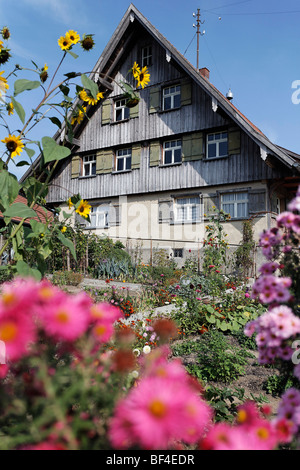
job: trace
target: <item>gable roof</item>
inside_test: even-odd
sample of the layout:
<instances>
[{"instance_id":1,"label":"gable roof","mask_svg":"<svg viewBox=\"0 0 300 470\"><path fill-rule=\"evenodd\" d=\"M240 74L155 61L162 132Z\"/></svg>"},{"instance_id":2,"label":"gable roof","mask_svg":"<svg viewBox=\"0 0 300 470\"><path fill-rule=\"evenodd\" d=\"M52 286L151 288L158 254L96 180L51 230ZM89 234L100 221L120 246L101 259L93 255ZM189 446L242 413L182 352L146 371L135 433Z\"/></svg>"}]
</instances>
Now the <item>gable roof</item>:
<instances>
[{"instance_id":1,"label":"gable roof","mask_svg":"<svg viewBox=\"0 0 300 470\"><path fill-rule=\"evenodd\" d=\"M163 36L135 6L131 3L98 60L93 71L90 75L90 78L105 86L109 86L112 79L110 77L111 73L116 67L124 51L126 45L129 41L132 25L136 22L150 34L166 51L173 61L179 65L211 98L214 105L214 109L229 116L240 128L254 140L261 149L261 156L265 161L270 155L289 168L297 175L300 171L300 155L283 148L270 141L257 126L256 126L243 114L206 78ZM64 126L62 129L56 132L54 138L59 141L64 130ZM32 171L32 167L22 176L21 181L27 178ZM39 156L33 166L34 169L39 159Z\"/></svg>"}]
</instances>

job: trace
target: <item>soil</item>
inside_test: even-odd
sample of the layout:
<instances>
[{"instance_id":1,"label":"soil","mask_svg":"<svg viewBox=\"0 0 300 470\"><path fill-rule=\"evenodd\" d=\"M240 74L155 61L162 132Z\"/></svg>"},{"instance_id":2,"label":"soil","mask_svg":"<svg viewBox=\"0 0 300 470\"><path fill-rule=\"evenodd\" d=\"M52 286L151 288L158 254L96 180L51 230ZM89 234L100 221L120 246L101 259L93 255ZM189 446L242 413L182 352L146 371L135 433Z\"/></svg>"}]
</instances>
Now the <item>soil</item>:
<instances>
[{"instance_id":1,"label":"soil","mask_svg":"<svg viewBox=\"0 0 300 470\"><path fill-rule=\"evenodd\" d=\"M244 389L244 397L251 399L255 398L259 399L263 396L267 401L267 403L271 408L274 415L275 415L280 401L280 397L274 397L266 392L263 387L268 378L269 377L275 374L279 375L279 371L273 368L269 368L258 363L258 352L251 350L250 353L256 357L247 359L248 364L245 368L245 374L229 384L220 383L214 382L209 384L221 388L229 388L233 390L236 388L240 389ZM183 365L194 363L197 361L197 354L189 354L191 355L181 357ZM64 289L71 293L76 293L82 291L82 286L65 286ZM184 339L182 340L175 340L173 344L179 343L185 341ZM237 342L233 337L232 340L234 346L238 346ZM196 342L199 337L195 336L193 338Z\"/></svg>"}]
</instances>

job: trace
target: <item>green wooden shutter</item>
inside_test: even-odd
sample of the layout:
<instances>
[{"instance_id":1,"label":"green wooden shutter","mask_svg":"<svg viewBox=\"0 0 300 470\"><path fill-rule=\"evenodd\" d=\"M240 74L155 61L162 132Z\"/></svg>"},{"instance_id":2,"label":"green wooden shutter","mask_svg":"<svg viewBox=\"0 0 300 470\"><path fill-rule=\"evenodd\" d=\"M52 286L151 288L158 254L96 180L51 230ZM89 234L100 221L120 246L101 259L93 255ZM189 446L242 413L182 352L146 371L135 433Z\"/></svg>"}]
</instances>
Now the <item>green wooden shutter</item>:
<instances>
[{"instance_id":1,"label":"green wooden shutter","mask_svg":"<svg viewBox=\"0 0 300 470\"><path fill-rule=\"evenodd\" d=\"M131 167L132 169L136 169L140 168L141 150L141 146L140 144L136 144L132 146L132 150Z\"/></svg>"},{"instance_id":2,"label":"green wooden shutter","mask_svg":"<svg viewBox=\"0 0 300 470\"><path fill-rule=\"evenodd\" d=\"M173 199L169 198L160 198L158 201L158 222L161 223L169 223L173 222L174 218L173 205Z\"/></svg>"},{"instance_id":3,"label":"green wooden shutter","mask_svg":"<svg viewBox=\"0 0 300 470\"><path fill-rule=\"evenodd\" d=\"M192 102L192 84L190 80L189 81L185 80L187 81L183 81L181 85L181 106L188 105L190 105Z\"/></svg>"},{"instance_id":4,"label":"green wooden shutter","mask_svg":"<svg viewBox=\"0 0 300 470\"><path fill-rule=\"evenodd\" d=\"M182 138L182 161L190 161L202 159L204 154L203 147L203 132L196 132L191 134L185 135Z\"/></svg>"},{"instance_id":5,"label":"green wooden shutter","mask_svg":"<svg viewBox=\"0 0 300 470\"><path fill-rule=\"evenodd\" d=\"M99 174L111 173L112 171L114 152L110 149L106 150L103 150L98 152L96 158L96 173Z\"/></svg>"},{"instance_id":6,"label":"green wooden shutter","mask_svg":"<svg viewBox=\"0 0 300 470\"><path fill-rule=\"evenodd\" d=\"M248 194L248 198L249 216L256 214L261 212L261 214L262 218L265 214L266 208L266 192L264 188L256 188L258 189L253 189L249 190Z\"/></svg>"},{"instance_id":7,"label":"green wooden shutter","mask_svg":"<svg viewBox=\"0 0 300 470\"><path fill-rule=\"evenodd\" d=\"M119 226L121 222L121 208L119 204L117 203L113 204L111 204L109 212L109 225L112 226Z\"/></svg>"},{"instance_id":8,"label":"green wooden shutter","mask_svg":"<svg viewBox=\"0 0 300 470\"><path fill-rule=\"evenodd\" d=\"M81 162L81 158L77 155L76 155L72 157L71 166L71 178L78 178L80 174Z\"/></svg>"},{"instance_id":9,"label":"green wooden shutter","mask_svg":"<svg viewBox=\"0 0 300 470\"><path fill-rule=\"evenodd\" d=\"M102 125L109 124L111 121L111 104L110 100L105 100L102 104Z\"/></svg>"},{"instance_id":10,"label":"green wooden shutter","mask_svg":"<svg viewBox=\"0 0 300 470\"><path fill-rule=\"evenodd\" d=\"M240 154L241 152L241 142L240 129L235 127L233 127L228 129L228 153L229 155L236 154Z\"/></svg>"},{"instance_id":11,"label":"green wooden shutter","mask_svg":"<svg viewBox=\"0 0 300 470\"><path fill-rule=\"evenodd\" d=\"M149 165L152 166L158 166L160 162L161 152L161 146L159 141L155 141L150 144L150 158Z\"/></svg>"},{"instance_id":12,"label":"green wooden shutter","mask_svg":"<svg viewBox=\"0 0 300 470\"><path fill-rule=\"evenodd\" d=\"M202 198L203 204L203 208L204 218L207 219L209 215L213 213L214 212L213 209L215 206L218 210L219 202L219 198L217 193L205 193L207 194L203 194L203 200Z\"/></svg>"},{"instance_id":13,"label":"green wooden shutter","mask_svg":"<svg viewBox=\"0 0 300 470\"><path fill-rule=\"evenodd\" d=\"M152 87L154 88L150 88L150 102L149 113L154 113L159 111L160 109L160 87Z\"/></svg>"},{"instance_id":14,"label":"green wooden shutter","mask_svg":"<svg viewBox=\"0 0 300 470\"><path fill-rule=\"evenodd\" d=\"M129 108L130 110L130 118L134 118L139 117L139 103L138 101L137 105L131 108Z\"/></svg>"}]
</instances>

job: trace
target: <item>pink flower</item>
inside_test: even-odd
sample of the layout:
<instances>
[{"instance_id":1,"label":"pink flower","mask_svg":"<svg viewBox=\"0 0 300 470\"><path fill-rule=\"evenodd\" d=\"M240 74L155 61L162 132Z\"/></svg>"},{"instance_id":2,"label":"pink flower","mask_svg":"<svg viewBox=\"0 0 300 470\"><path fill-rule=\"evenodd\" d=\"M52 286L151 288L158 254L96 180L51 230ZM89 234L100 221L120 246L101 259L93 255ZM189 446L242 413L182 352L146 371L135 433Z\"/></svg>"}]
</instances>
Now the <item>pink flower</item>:
<instances>
[{"instance_id":1,"label":"pink flower","mask_svg":"<svg viewBox=\"0 0 300 470\"><path fill-rule=\"evenodd\" d=\"M246 299L247 298L251 297L250 296L250 295L247 291L245 294Z\"/></svg>"},{"instance_id":2,"label":"pink flower","mask_svg":"<svg viewBox=\"0 0 300 470\"><path fill-rule=\"evenodd\" d=\"M29 353L29 345L34 342L36 337L36 332L34 323L31 315L19 309L19 304L17 301L15 311L11 308L3 310L3 305L0 309L0 341L5 342L6 358L9 361L16 361Z\"/></svg>"},{"instance_id":3,"label":"pink flower","mask_svg":"<svg viewBox=\"0 0 300 470\"><path fill-rule=\"evenodd\" d=\"M58 297L56 303L52 302L44 306L44 307L40 312L40 316L44 330L49 335L58 340L74 341L80 337L86 331L91 319L90 314L91 299L86 295L79 294L75 296L65 294L65 295Z\"/></svg>"}]
</instances>

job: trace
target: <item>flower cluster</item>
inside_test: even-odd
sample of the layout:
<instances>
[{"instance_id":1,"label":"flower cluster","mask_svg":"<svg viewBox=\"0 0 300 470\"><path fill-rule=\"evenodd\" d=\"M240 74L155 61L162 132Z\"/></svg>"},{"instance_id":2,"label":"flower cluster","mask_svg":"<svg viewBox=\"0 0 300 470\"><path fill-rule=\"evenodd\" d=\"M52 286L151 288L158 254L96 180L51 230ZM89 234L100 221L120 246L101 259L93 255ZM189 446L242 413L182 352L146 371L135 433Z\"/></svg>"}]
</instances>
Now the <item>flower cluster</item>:
<instances>
[{"instance_id":1,"label":"flower cluster","mask_svg":"<svg viewBox=\"0 0 300 470\"><path fill-rule=\"evenodd\" d=\"M144 356L143 373L137 387L132 388L126 398L122 399L117 403L114 415L110 422L109 433L112 446L119 449L127 449L136 446L142 449L163 449L172 448L176 441L181 441L191 444L196 443L202 436L212 417L212 413L209 407L199 394L179 361L167 361L168 349L160 348L149 354Z\"/></svg>"},{"instance_id":2,"label":"flower cluster","mask_svg":"<svg viewBox=\"0 0 300 470\"><path fill-rule=\"evenodd\" d=\"M292 349L287 341L300 333L300 319L294 315L293 311L288 307L283 305L272 308L257 319L248 323L245 329L245 335L250 336L256 331L256 342L258 347L260 363L272 363L276 357L278 357L284 360L290 360L292 355Z\"/></svg>"},{"instance_id":3,"label":"flower cluster","mask_svg":"<svg viewBox=\"0 0 300 470\"><path fill-rule=\"evenodd\" d=\"M31 346L36 342L41 331L48 337L55 341L72 342L77 340L91 328L93 333L100 342L107 342L113 334L113 325L115 321L124 315L121 310L108 304L93 304L91 298L85 293L80 293L72 296L62 291L45 280L39 283L30 279L17 278L11 282L3 284L0 299L0 340L5 343L7 359L13 362L29 354Z\"/></svg>"},{"instance_id":4,"label":"flower cluster","mask_svg":"<svg viewBox=\"0 0 300 470\"><path fill-rule=\"evenodd\" d=\"M80 39L80 36L76 31L70 30L66 32L65 36L61 36L58 40L58 43L62 51L69 51L72 47L74 45L80 42L82 48L87 51L93 48L94 46L94 42L92 36L93 35L84 35L82 39Z\"/></svg>"},{"instance_id":5,"label":"flower cluster","mask_svg":"<svg viewBox=\"0 0 300 470\"><path fill-rule=\"evenodd\" d=\"M290 421L286 418L267 420L257 407L254 402L246 402L238 408L238 411L235 425L233 426L223 422L218 423L213 426L200 444L200 448L204 450L272 450L280 443L290 442L292 435L292 429Z\"/></svg>"},{"instance_id":6,"label":"flower cluster","mask_svg":"<svg viewBox=\"0 0 300 470\"><path fill-rule=\"evenodd\" d=\"M275 302L281 303L285 303L290 301L292 297L291 293L289 292L289 288L292 282L290 278L286 277L277 277L271 274L260 276L253 286L252 291L252 298L258 298L260 302L264 303L271 304ZM262 270L264 270L266 265L263 266Z\"/></svg>"}]
</instances>

